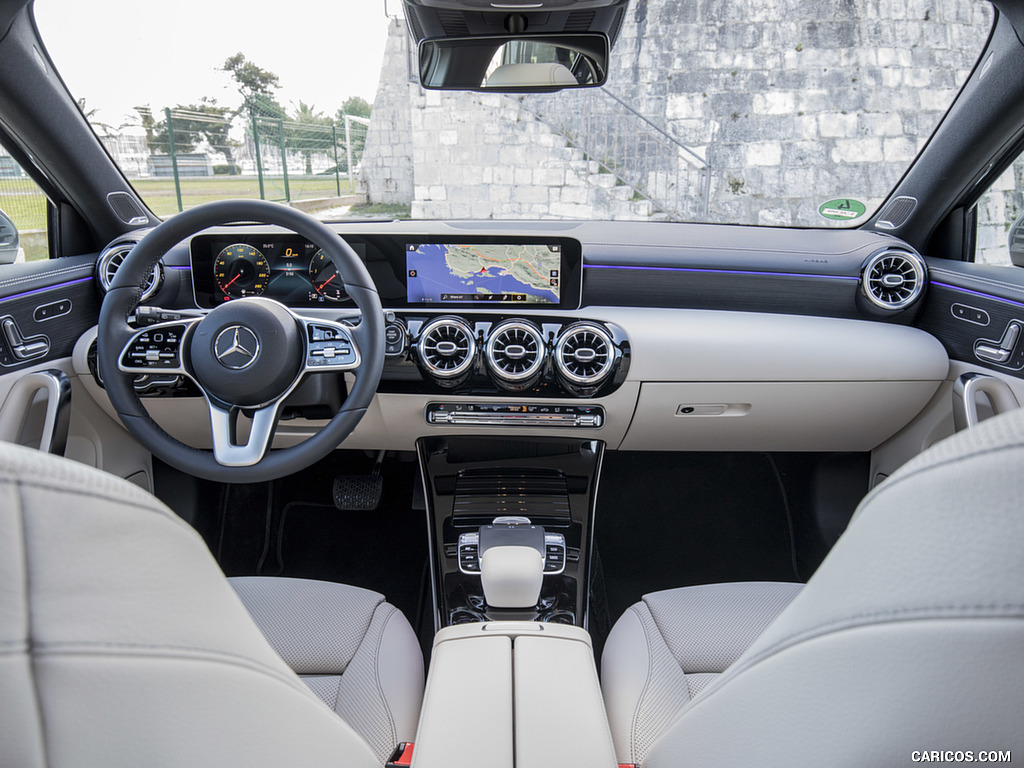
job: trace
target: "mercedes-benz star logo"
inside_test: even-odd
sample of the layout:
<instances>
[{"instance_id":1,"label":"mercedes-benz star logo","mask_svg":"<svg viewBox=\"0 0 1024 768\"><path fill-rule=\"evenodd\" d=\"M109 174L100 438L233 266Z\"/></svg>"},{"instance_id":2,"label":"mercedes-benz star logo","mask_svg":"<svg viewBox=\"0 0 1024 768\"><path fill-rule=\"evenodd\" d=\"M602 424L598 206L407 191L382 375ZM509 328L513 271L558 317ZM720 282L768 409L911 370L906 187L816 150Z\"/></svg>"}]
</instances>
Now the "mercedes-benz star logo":
<instances>
[{"instance_id":1,"label":"mercedes-benz star logo","mask_svg":"<svg viewBox=\"0 0 1024 768\"><path fill-rule=\"evenodd\" d=\"M258 338L252 330L242 325L232 325L222 330L217 336L214 343L214 349L217 360L226 367L235 370L241 370L252 364L258 356L260 347Z\"/></svg>"}]
</instances>

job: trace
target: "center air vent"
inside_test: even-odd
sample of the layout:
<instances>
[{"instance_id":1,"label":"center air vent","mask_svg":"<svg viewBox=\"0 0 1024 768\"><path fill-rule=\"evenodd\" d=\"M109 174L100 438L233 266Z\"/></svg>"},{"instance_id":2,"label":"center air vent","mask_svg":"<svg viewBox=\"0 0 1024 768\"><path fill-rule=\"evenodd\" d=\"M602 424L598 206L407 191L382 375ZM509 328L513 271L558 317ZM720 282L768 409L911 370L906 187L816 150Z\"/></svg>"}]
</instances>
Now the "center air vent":
<instances>
[{"instance_id":1,"label":"center air vent","mask_svg":"<svg viewBox=\"0 0 1024 768\"><path fill-rule=\"evenodd\" d=\"M423 327L419 341L419 356L422 363L432 375L445 379L449 379L459 376L468 370L472 364L476 349L473 331L465 322L457 318L442 317L431 321Z\"/></svg>"},{"instance_id":2,"label":"center air vent","mask_svg":"<svg viewBox=\"0 0 1024 768\"><path fill-rule=\"evenodd\" d=\"M116 273L123 263L125 259L138 242L134 240L119 240L107 246L101 254L98 261L97 270L99 280L104 291L108 291ZM163 279L162 265L158 261L153 267L146 282L140 301L145 301L152 297L160 289Z\"/></svg>"},{"instance_id":3,"label":"center air vent","mask_svg":"<svg viewBox=\"0 0 1024 768\"><path fill-rule=\"evenodd\" d=\"M607 332L597 325L589 323L578 323L567 328L560 337L555 348L555 365L560 375L570 383L585 386L595 386L603 381L611 372L614 361L614 346Z\"/></svg>"},{"instance_id":4,"label":"center air vent","mask_svg":"<svg viewBox=\"0 0 1024 768\"><path fill-rule=\"evenodd\" d=\"M861 287L868 300L877 307L890 311L904 309L918 299L923 290L925 282L925 266L920 257L906 250L888 249L871 257L865 266L862 274Z\"/></svg>"},{"instance_id":5,"label":"center air vent","mask_svg":"<svg viewBox=\"0 0 1024 768\"><path fill-rule=\"evenodd\" d=\"M528 382L540 372L544 359L544 350L543 339L539 331L533 325L521 320L513 320L502 324L493 330L487 342L485 351L488 367L498 380L518 384Z\"/></svg>"}]
</instances>

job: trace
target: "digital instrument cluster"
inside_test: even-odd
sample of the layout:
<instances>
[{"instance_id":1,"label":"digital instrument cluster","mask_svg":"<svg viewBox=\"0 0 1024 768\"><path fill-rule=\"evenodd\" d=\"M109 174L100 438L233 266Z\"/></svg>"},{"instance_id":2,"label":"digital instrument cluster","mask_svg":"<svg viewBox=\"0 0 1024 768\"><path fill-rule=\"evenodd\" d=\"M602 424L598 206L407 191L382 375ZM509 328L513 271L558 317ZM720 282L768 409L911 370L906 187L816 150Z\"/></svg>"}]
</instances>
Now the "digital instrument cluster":
<instances>
[{"instance_id":1,"label":"digital instrument cluster","mask_svg":"<svg viewBox=\"0 0 1024 768\"><path fill-rule=\"evenodd\" d=\"M234 299L256 296L267 296L293 307L339 305L349 300L344 283L331 259L322 249L298 236L267 235L260 237L233 238L214 236L193 239L192 254L193 283L197 305L201 307L213 307ZM359 256L365 258L362 243L352 245Z\"/></svg>"},{"instance_id":2,"label":"digital instrument cluster","mask_svg":"<svg viewBox=\"0 0 1024 768\"><path fill-rule=\"evenodd\" d=\"M365 265L385 308L478 307L529 309L578 309L582 279L581 245L576 239L559 237L510 237L469 235L455 239L426 236L344 235L345 240ZM343 278L322 248L293 233L239 229L197 234L190 242L192 283L197 306L206 309L245 297L264 296L293 308L352 307Z\"/></svg>"}]
</instances>

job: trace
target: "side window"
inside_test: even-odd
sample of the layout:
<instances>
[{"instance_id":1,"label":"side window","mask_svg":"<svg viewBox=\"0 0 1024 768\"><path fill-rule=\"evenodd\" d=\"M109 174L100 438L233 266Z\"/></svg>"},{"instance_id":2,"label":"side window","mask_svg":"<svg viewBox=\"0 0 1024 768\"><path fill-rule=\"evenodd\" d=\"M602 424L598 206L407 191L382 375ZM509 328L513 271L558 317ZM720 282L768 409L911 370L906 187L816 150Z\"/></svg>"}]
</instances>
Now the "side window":
<instances>
[{"instance_id":1,"label":"side window","mask_svg":"<svg viewBox=\"0 0 1024 768\"><path fill-rule=\"evenodd\" d=\"M995 182L979 200L977 206L977 229L975 261L979 263L1007 266L1024 266L1024 155L1021 155Z\"/></svg>"},{"instance_id":2,"label":"side window","mask_svg":"<svg viewBox=\"0 0 1024 768\"><path fill-rule=\"evenodd\" d=\"M0 145L0 270L7 264L46 259L48 255L46 223L47 209L47 198L35 182L27 175L16 161Z\"/></svg>"}]
</instances>

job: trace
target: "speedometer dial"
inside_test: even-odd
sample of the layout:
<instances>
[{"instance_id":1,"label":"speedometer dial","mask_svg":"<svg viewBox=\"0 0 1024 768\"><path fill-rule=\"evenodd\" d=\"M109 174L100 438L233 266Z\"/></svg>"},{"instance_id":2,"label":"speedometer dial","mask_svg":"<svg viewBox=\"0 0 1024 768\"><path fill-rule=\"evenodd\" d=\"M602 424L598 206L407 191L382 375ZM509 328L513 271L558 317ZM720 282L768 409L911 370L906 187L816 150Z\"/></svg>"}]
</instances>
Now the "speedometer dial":
<instances>
[{"instance_id":1,"label":"speedometer dial","mask_svg":"<svg viewBox=\"0 0 1024 768\"><path fill-rule=\"evenodd\" d=\"M347 298L344 284L331 258L321 249L314 254L310 264L310 279L315 290L327 299L333 301L339 301Z\"/></svg>"},{"instance_id":2,"label":"speedometer dial","mask_svg":"<svg viewBox=\"0 0 1024 768\"><path fill-rule=\"evenodd\" d=\"M214 261L214 275L217 286L226 297L235 297L256 296L262 294L268 286L270 277L270 266L262 252L247 244L237 243L222 249Z\"/></svg>"}]
</instances>

